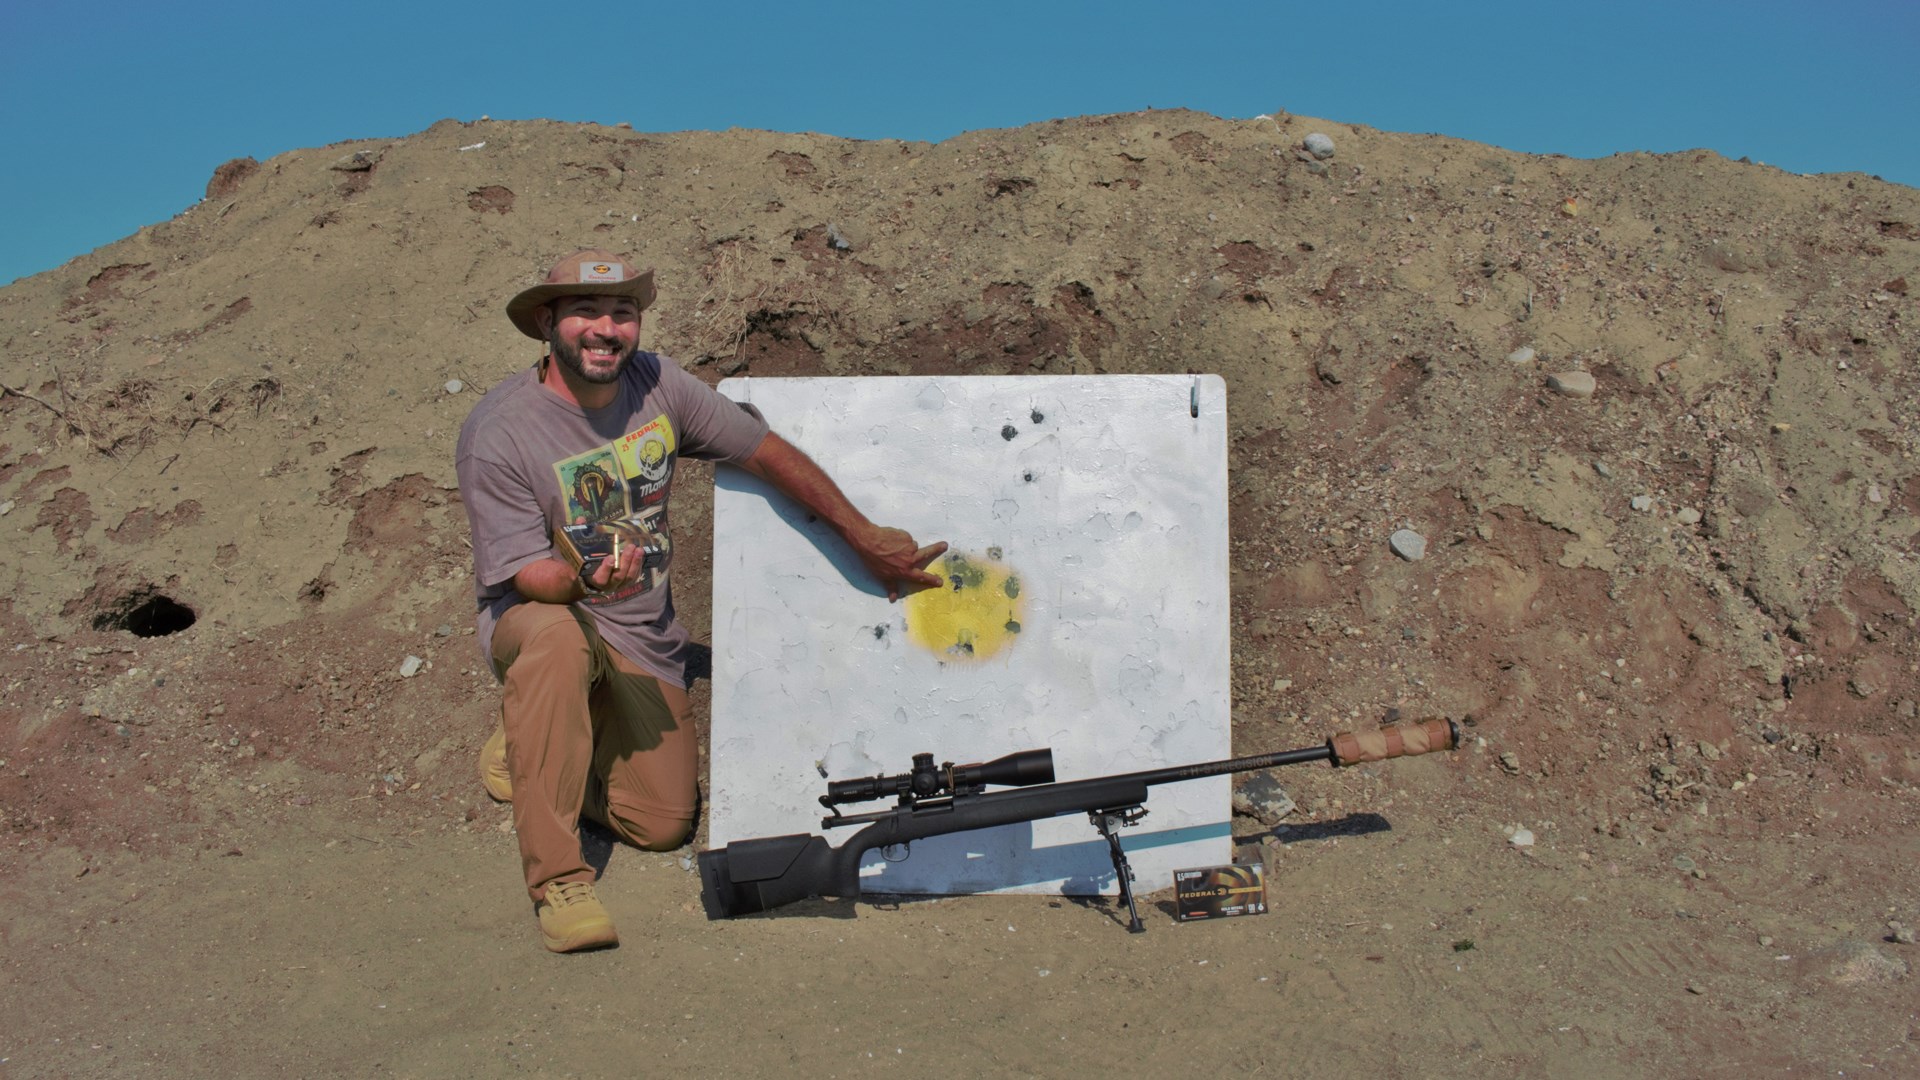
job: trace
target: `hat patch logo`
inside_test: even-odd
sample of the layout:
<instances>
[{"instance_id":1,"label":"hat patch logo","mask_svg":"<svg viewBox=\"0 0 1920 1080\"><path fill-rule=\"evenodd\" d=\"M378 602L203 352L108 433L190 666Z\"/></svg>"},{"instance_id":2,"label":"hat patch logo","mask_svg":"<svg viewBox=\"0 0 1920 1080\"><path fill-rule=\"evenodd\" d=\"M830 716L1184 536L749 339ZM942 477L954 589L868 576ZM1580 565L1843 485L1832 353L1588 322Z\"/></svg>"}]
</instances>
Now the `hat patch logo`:
<instances>
[{"instance_id":1,"label":"hat patch logo","mask_svg":"<svg viewBox=\"0 0 1920 1080\"><path fill-rule=\"evenodd\" d=\"M579 281L583 282L620 282L625 280L623 266L605 263L581 263Z\"/></svg>"}]
</instances>

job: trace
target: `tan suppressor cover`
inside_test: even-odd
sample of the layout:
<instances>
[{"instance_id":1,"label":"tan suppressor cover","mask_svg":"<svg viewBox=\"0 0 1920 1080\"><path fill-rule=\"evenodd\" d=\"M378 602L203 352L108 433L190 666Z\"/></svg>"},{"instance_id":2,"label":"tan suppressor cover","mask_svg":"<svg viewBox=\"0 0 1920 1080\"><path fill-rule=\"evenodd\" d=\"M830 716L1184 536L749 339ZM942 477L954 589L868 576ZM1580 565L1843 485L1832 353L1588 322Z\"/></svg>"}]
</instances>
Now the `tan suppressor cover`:
<instances>
[{"instance_id":1,"label":"tan suppressor cover","mask_svg":"<svg viewBox=\"0 0 1920 1080\"><path fill-rule=\"evenodd\" d=\"M1418 755L1453 748L1453 728L1445 718L1436 718L1367 732L1338 734L1329 740L1336 766L1346 766L1404 756Z\"/></svg>"}]
</instances>

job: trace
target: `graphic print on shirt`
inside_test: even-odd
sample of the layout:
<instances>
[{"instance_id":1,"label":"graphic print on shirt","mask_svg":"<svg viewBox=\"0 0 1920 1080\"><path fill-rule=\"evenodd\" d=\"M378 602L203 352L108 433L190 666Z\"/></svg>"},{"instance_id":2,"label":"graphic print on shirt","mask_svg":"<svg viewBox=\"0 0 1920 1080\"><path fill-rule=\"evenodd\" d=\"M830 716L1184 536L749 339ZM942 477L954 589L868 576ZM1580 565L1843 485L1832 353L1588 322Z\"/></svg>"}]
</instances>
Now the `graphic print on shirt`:
<instances>
[{"instance_id":1,"label":"graphic print on shirt","mask_svg":"<svg viewBox=\"0 0 1920 1080\"><path fill-rule=\"evenodd\" d=\"M641 575L632 585L616 593L586 598L589 605L603 604L661 587L667 582L671 553L667 516L667 499L677 456L674 432L668 417L660 415L613 442L559 461L553 466L564 503L564 530L576 549L586 556L611 555L616 535L619 539L622 564L631 556L645 559Z\"/></svg>"}]
</instances>

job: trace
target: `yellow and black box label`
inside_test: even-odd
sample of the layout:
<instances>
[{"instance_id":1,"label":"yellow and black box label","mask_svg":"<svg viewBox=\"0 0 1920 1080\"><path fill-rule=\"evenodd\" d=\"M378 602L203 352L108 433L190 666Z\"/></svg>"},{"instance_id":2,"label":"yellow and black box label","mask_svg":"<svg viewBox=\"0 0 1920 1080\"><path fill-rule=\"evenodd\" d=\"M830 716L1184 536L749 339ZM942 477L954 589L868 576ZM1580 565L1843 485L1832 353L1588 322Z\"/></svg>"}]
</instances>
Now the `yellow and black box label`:
<instances>
[{"instance_id":1,"label":"yellow and black box label","mask_svg":"<svg viewBox=\"0 0 1920 1080\"><path fill-rule=\"evenodd\" d=\"M1264 864L1252 863L1199 868L1175 871L1174 878L1177 917L1181 922L1266 913L1267 909L1264 880Z\"/></svg>"}]
</instances>

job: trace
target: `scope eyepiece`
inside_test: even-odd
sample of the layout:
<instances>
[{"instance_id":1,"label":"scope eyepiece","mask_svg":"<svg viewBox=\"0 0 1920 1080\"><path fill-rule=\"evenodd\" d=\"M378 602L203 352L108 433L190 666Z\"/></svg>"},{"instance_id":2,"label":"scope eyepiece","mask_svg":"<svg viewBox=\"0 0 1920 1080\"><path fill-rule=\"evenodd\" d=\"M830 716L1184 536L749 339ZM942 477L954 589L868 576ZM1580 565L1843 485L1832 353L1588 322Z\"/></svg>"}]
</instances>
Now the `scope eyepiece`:
<instances>
[{"instance_id":1,"label":"scope eyepiece","mask_svg":"<svg viewBox=\"0 0 1920 1080\"><path fill-rule=\"evenodd\" d=\"M838 804L868 801L885 797L903 777L877 776L873 777L829 782L827 793L820 798L821 805L831 808Z\"/></svg>"}]
</instances>

